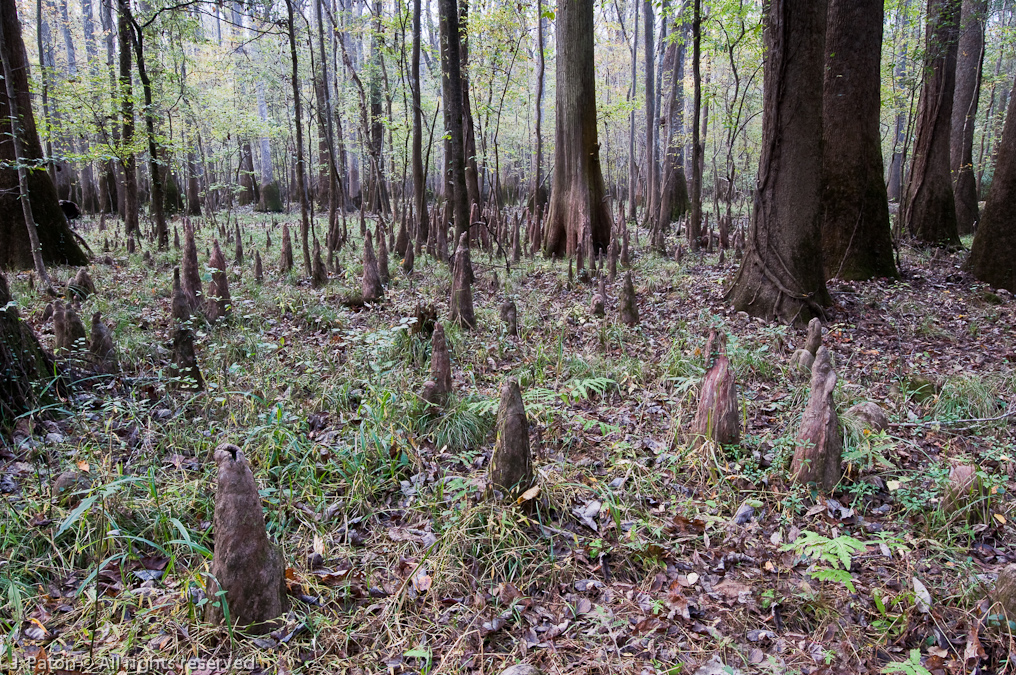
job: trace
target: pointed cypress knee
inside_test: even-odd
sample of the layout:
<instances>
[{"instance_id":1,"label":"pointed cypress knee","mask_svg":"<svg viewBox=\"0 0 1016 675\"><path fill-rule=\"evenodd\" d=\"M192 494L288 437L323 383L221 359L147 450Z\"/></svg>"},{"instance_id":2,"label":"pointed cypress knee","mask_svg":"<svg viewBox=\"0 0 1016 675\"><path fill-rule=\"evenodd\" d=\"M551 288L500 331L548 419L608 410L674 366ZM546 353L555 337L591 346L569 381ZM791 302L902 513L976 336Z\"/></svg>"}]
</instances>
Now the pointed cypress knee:
<instances>
[{"instance_id":1,"label":"pointed cypress knee","mask_svg":"<svg viewBox=\"0 0 1016 675\"><path fill-rule=\"evenodd\" d=\"M200 273L198 268L197 251L195 240L195 231L189 221L184 221L184 232L185 236L182 263L182 286L191 312L198 311L203 301Z\"/></svg>"},{"instance_id":2,"label":"pointed cypress knee","mask_svg":"<svg viewBox=\"0 0 1016 675\"><path fill-rule=\"evenodd\" d=\"M451 308L451 320L466 328L475 329L476 325L471 289L471 285L474 279L470 256L470 250L468 240L468 233L464 232L461 236L454 256L453 273L450 302Z\"/></svg>"},{"instance_id":3,"label":"pointed cypress knee","mask_svg":"<svg viewBox=\"0 0 1016 675\"><path fill-rule=\"evenodd\" d=\"M692 444L697 447L707 439L721 445L735 444L739 442L739 410L735 379L726 352L726 335L722 333L718 335L714 331L710 336L706 355L707 359L712 357L712 346L716 346L716 357L703 378L696 415L691 428Z\"/></svg>"},{"instance_id":4,"label":"pointed cypress knee","mask_svg":"<svg viewBox=\"0 0 1016 675\"><path fill-rule=\"evenodd\" d=\"M231 311L231 298L229 290L225 259L217 239L214 241L212 254L210 258L209 265L212 269L211 281L209 285L209 291L205 306L205 314L209 322L214 323L219 320L228 318Z\"/></svg>"},{"instance_id":5,"label":"pointed cypress knee","mask_svg":"<svg viewBox=\"0 0 1016 675\"><path fill-rule=\"evenodd\" d=\"M637 325L640 322L636 296L631 276L631 272L629 270L625 275L620 300L620 317L623 323L630 327Z\"/></svg>"},{"instance_id":6,"label":"pointed cypress knee","mask_svg":"<svg viewBox=\"0 0 1016 675\"><path fill-rule=\"evenodd\" d=\"M283 228L282 244L280 258L280 272L286 274L291 271L294 263L291 237L289 231L288 224L284 223Z\"/></svg>"},{"instance_id":7,"label":"pointed cypress knee","mask_svg":"<svg viewBox=\"0 0 1016 675\"><path fill-rule=\"evenodd\" d=\"M110 331L101 320L101 313L97 311L92 314L89 347L89 353L92 364L96 371L101 374L113 374L119 370L118 360Z\"/></svg>"},{"instance_id":8,"label":"pointed cypress knee","mask_svg":"<svg viewBox=\"0 0 1016 675\"><path fill-rule=\"evenodd\" d=\"M489 481L492 489L506 496L516 496L531 487L533 480L533 470L529 439L529 427L519 385L515 379L508 379L502 387L496 425L497 436L489 470Z\"/></svg>"},{"instance_id":9,"label":"pointed cypress knee","mask_svg":"<svg viewBox=\"0 0 1016 675\"><path fill-rule=\"evenodd\" d=\"M833 395L837 378L832 366L828 350L824 347L819 347L812 366L811 391L801 424L791 468L795 481L802 484L815 483L820 490L828 492L834 489L841 477L841 458L842 444Z\"/></svg>"},{"instance_id":10,"label":"pointed cypress knee","mask_svg":"<svg viewBox=\"0 0 1016 675\"><path fill-rule=\"evenodd\" d=\"M449 352L442 323L436 323L433 328L432 343L432 354L430 378L424 385L420 395L422 399L432 406L443 406L447 401L448 396L452 389L452 384Z\"/></svg>"},{"instance_id":11,"label":"pointed cypress knee","mask_svg":"<svg viewBox=\"0 0 1016 675\"><path fill-rule=\"evenodd\" d=\"M214 456L217 469L214 521L214 552L212 566L212 578L208 580L208 620L220 624L225 618L219 591L223 591L230 619L234 624L249 627L250 632L261 634L269 632L276 620L290 609L285 580L285 564L280 550L269 541L266 530L264 515L257 486L248 463L241 450L234 445L222 444L216 450Z\"/></svg>"}]
</instances>

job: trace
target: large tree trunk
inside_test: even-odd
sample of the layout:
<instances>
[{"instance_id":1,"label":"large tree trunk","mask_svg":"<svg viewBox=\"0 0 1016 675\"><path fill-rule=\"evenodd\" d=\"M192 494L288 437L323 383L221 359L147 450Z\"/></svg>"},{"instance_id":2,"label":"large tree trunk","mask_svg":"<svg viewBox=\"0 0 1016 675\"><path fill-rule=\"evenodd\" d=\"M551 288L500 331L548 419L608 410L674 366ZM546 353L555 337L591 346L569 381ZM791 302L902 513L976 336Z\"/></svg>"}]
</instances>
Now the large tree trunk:
<instances>
[{"instance_id":1,"label":"large tree trunk","mask_svg":"<svg viewBox=\"0 0 1016 675\"><path fill-rule=\"evenodd\" d=\"M19 199L18 173L13 167L19 162L13 141L10 119L11 109L6 87L0 87L0 159L7 167L0 170L0 268L17 269L33 269L34 261L29 235ZM35 221L43 260L48 264L87 265L87 258L75 240L59 205L56 190L49 173L43 170L28 171L27 180L31 210ZM39 162L43 157L41 145L34 118L28 79L28 62L16 8L15 0L0 0L0 19L3 23L4 41L0 55L12 72L10 85L16 93L15 105L21 118L22 161Z\"/></svg>"},{"instance_id":2,"label":"large tree trunk","mask_svg":"<svg viewBox=\"0 0 1016 675\"><path fill-rule=\"evenodd\" d=\"M826 278L859 279L896 276L890 225L886 185L883 181L883 164L880 133L880 61L883 19L883 0L829 0L823 104L824 142L823 173L824 178L822 244Z\"/></svg>"},{"instance_id":3,"label":"large tree trunk","mask_svg":"<svg viewBox=\"0 0 1016 675\"><path fill-rule=\"evenodd\" d=\"M328 71L328 57L325 47L323 13L322 4L324 0L318 0L315 4L317 16L319 49L321 65L321 82L320 87L323 104L319 113L319 117L324 117L323 132L327 161L329 232L328 242L333 246L337 237L334 236L338 225L337 211L339 203L339 176L336 158L336 150L332 112L332 103Z\"/></svg>"},{"instance_id":4,"label":"large tree trunk","mask_svg":"<svg viewBox=\"0 0 1016 675\"><path fill-rule=\"evenodd\" d=\"M821 246L822 92L827 5L824 0L787 0L769 4L764 35L765 48L762 146L752 218L745 257L727 296L736 309L761 317L805 324L813 317L824 315L822 307L831 303L824 281Z\"/></svg>"},{"instance_id":5,"label":"large tree trunk","mask_svg":"<svg viewBox=\"0 0 1016 675\"><path fill-rule=\"evenodd\" d=\"M1007 117L998 151L994 174L980 223L974 239L968 263L968 267L975 277L993 286L1003 288L1016 293L1016 209L1012 208L1016 201L1016 86L1010 96Z\"/></svg>"},{"instance_id":6,"label":"large tree trunk","mask_svg":"<svg viewBox=\"0 0 1016 675\"><path fill-rule=\"evenodd\" d=\"M955 205L949 166L949 152L950 130L954 92L960 0L928 0L924 80L919 103L915 145L901 211L901 221L909 232L922 243L934 245L956 247L961 246L958 234Z\"/></svg>"},{"instance_id":7,"label":"large tree trunk","mask_svg":"<svg viewBox=\"0 0 1016 675\"><path fill-rule=\"evenodd\" d=\"M572 256L588 243L597 251L605 251L610 242L611 224L600 163L596 123L593 34L593 0L563 0L558 4L557 21L556 115L555 165L552 191L546 226L545 254L552 256Z\"/></svg>"},{"instance_id":8,"label":"large tree trunk","mask_svg":"<svg viewBox=\"0 0 1016 675\"><path fill-rule=\"evenodd\" d=\"M657 220L663 231L674 220L685 214L689 207L689 193L683 164L684 100L683 87L685 50L683 37L686 32L682 26L676 26L675 30L681 33L681 39L671 43L668 49L668 57L672 68L671 87L666 116L668 130L659 200L660 205Z\"/></svg>"},{"instance_id":9,"label":"large tree trunk","mask_svg":"<svg viewBox=\"0 0 1016 675\"><path fill-rule=\"evenodd\" d=\"M446 149L450 193L448 197L451 202L457 242L463 233L469 230L469 197L466 186L463 119L463 88L461 79L460 32L457 0L439 0L442 45L443 95L445 102L444 118L447 136Z\"/></svg>"},{"instance_id":10,"label":"large tree trunk","mask_svg":"<svg viewBox=\"0 0 1016 675\"><path fill-rule=\"evenodd\" d=\"M950 157L958 231L960 235L971 233L979 218L976 180L973 169L973 144L984 53L984 34L988 0L963 0L956 68L956 79L951 120Z\"/></svg>"},{"instance_id":11,"label":"large tree trunk","mask_svg":"<svg viewBox=\"0 0 1016 675\"><path fill-rule=\"evenodd\" d=\"M47 385L53 376L55 366L51 358L46 354L29 326L21 320L17 307L12 301L5 275L0 272L0 426L12 425L17 417L38 407L40 391L52 391ZM3 13L4 30L10 27L8 18L13 17L17 23L16 14L12 11L10 15ZM3 2L3 12L10 8Z\"/></svg>"}]
</instances>

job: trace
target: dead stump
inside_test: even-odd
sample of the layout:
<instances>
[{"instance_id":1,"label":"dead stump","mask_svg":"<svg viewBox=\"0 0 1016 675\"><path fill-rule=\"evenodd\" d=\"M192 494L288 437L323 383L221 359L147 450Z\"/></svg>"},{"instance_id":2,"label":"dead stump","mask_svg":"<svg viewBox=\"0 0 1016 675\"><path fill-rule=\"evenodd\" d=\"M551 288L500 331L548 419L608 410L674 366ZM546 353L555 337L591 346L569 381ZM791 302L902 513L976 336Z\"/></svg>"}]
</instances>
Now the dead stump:
<instances>
[{"instance_id":1,"label":"dead stump","mask_svg":"<svg viewBox=\"0 0 1016 675\"><path fill-rule=\"evenodd\" d=\"M207 619L221 624L225 617L219 590L223 590L230 621L241 626L248 626L251 633L264 634L272 630L274 621L290 609L285 580L285 564L280 550L269 541L265 527L265 520L257 486L247 461L239 447L223 443L216 450L214 456L217 468L217 479L214 518L214 548L212 575L207 584Z\"/></svg>"}]
</instances>

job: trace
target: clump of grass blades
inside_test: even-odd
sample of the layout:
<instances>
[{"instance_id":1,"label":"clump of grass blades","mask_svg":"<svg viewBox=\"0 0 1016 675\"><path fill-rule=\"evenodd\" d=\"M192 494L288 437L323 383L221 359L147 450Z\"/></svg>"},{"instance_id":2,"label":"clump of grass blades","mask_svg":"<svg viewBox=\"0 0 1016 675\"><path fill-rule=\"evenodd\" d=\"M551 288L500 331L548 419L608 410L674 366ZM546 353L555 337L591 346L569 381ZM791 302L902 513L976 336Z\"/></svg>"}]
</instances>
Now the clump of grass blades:
<instances>
[{"instance_id":1,"label":"clump of grass blades","mask_svg":"<svg viewBox=\"0 0 1016 675\"><path fill-rule=\"evenodd\" d=\"M934 405L934 417L941 420L988 418L999 414L1003 407L1000 397L1001 383L996 379L971 375L963 375L947 379Z\"/></svg>"},{"instance_id":2,"label":"clump of grass blades","mask_svg":"<svg viewBox=\"0 0 1016 675\"><path fill-rule=\"evenodd\" d=\"M494 416L486 400L471 397L460 397L452 394L444 408L434 410L426 403L418 399L414 402L410 417L416 422L412 425L421 436L429 438L436 448L446 447L452 451L469 449L482 444L489 434L494 425Z\"/></svg>"}]
</instances>

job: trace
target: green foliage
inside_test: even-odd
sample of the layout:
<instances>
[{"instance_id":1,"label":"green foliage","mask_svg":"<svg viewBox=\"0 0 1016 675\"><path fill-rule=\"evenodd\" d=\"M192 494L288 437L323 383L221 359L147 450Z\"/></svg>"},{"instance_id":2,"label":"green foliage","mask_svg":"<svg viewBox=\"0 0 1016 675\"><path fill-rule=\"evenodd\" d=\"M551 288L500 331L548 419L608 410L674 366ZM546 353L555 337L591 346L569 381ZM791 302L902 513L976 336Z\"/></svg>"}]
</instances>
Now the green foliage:
<instances>
[{"instance_id":1,"label":"green foliage","mask_svg":"<svg viewBox=\"0 0 1016 675\"><path fill-rule=\"evenodd\" d=\"M923 666L919 649L911 649L907 660L902 662L891 662L882 667L880 672L884 674L893 673L902 673L905 675L931 675L931 672Z\"/></svg>"},{"instance_id":2,"label":"green foliage","mask_svg":"<svg viewBox=\"0 0 1016 675\"><path fill-rule=\"evenodd\" d=\"M811 531L803 531L795 541L783 545L780 550L794 552L798 555L807 557L830 565L832 569L818 569L811 572L810 576L821 581L834 581L845 585L850 592L855 592L850 573L852 556L864 551L866 547L864 543L852 537L845 535L828 538Z\"/></svg>"}]
</instances>

